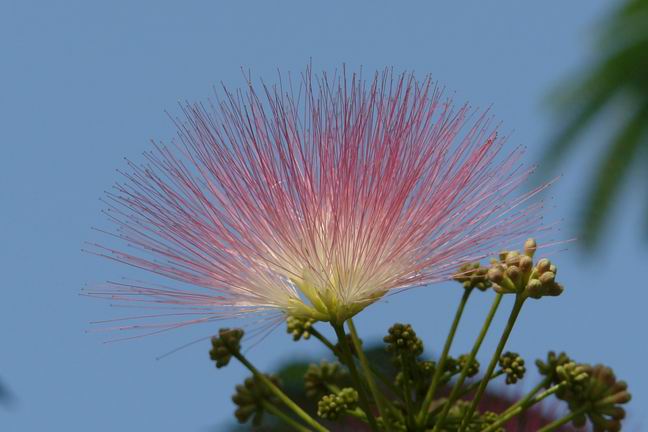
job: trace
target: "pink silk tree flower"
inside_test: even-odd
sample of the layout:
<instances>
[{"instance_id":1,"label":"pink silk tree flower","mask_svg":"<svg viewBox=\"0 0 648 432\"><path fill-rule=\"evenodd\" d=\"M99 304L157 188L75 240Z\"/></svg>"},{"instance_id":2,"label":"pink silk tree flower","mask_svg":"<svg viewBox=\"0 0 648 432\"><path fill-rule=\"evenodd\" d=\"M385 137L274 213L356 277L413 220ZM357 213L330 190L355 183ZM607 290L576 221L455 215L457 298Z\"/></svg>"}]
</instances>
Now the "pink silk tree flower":
<instances>
[{"instance_id":1,"label":"pink silk tree flower","mask_svg":"<svg viewBox=\"0 0 648 432\"><path fill-rule=\"evenodd\" d=\"M117 229L110 232L128 244L128 248L101 246L98 253L175 281L172 286L138 283L109 283L91 295L164 309L158 314L133 318L172 318L173 322L129 326L161 331L191 324L268 312L282 318L287 315L341 323L390 292L449 279L461 263L475 261L544 229L539 212L541 205L530 200L542 187L522 195L515 192L532 170L520 165L521 148L503 153L504 142L487 116L466 106L456 107L428 77L420 81L410 74L397 75L388 69L365 81L360 74L339 73L315 77L308 68L297 85L287 82L232 92L225 90L216 104L183 104L184 118L175 120L179 136L168 147L158 143L142 165L131 163L113 192L106 193L107 213Z\"/></svg>"}]
</instances>

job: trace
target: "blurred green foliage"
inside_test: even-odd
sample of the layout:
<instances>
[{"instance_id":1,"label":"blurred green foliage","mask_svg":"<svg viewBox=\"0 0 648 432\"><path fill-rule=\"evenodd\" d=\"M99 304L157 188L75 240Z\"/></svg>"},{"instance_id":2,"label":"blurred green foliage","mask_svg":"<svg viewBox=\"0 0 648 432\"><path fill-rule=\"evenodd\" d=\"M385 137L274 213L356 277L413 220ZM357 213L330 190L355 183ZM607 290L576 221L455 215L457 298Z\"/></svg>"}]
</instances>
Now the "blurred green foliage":
<instances>
[{"instance_id":1,"label":"blurred green foliage","mask_svg":"<svg viewBox=\"0 0 648 432\"><path fill-rule=\"evenodd\" d=\"M577 144L589 145L578 140L579 136L594 125L603 115L610 114L619 119L594 172L585 179L587 186L581 210L581 234L584 246L592 250L597 246L611 210L624 182L632 174L642 176L641 181L648 185L648 0L631 0L621 5L603 24L598 41L598 53L594 61L583 73L565 83L557 93L557 110L566 121L546 151L543 166L555 168ZM642 187L641 194L646 204L646 232L648 235L648 192Z\"/></svg>"}]
</instances>

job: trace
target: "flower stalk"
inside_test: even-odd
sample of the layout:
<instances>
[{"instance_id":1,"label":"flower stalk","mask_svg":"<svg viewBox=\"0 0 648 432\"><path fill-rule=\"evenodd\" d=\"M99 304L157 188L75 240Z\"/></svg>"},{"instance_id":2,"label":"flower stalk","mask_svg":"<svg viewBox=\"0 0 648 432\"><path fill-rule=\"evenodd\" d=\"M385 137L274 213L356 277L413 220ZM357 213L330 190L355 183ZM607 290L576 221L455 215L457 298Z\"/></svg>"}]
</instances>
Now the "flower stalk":
<instances>
[{"instance_id":1,"label":"flower stalk","mask_svg":"<svg viewBox=\"0 0 648 432\"><path fill-rule=\"evenodd\" d=\"M419 414L417 417L417 423L421 428L427 423L430 412L429 409L434 397L442 375L447 358L466 304L473 290L472 287L464 290L462 297L455 313L451 327L445 341L443 349L433 376L432 380L421 406Z\"/></svg>"},{"instance_id":2,"label":"flower stalk","mask_svg":"<svg viewBox=\"0 0 648 432\"><path fill-rule=\"evenodd\" d=\"M446 418L455 401L457 400L462 388L464 382L467 376L468 370L474 360L491 325L493 319L501 302L503 295L498 293L495 297L485 321L469 355L468 359L462 370L460 375L452 389L450 395L444 405L444 407L436 422L432 431L437 432L441 429ZM487 373L486 376L491 375ZM484 382L488 382L486 379Z\"/></svg>"},{"instance_id":3,"label":"flower stalk","mask_svg":"<svg viewBox=\"0 0 648 432\"><path fill-rule=\"evenodd\" d=\"M524 303L526 298L521 294L517 294L515 301L505 328L500 338L499 342L486 371L484 376L489 376L493 373L510 335ZM464 418L460 427L459 432L463 432L466 428L472 417L486 389L488 382L487 380L483 380L480 384Z\"/></svg>"},{"instance_id":4,"label":"flower stalk","mask_svg":"<svg viewBox=\"0 0 648 432\"><path fill-rule=\"evenodd\" d=\"M336 334L341 351L342 360L349 370L354 385L358 392L359 396L360 406L365 413L369 424L374 430L378 430L378 426L366 393L366 388L357 370L351 348L346 334L342 325L332 323L331 324Z\"/></svg>"},{"instance_id":5,"label":"flower stalk","mask_svg":"<svg viewBox=\"0 0 648 432\"><path fill-rule=\"evenodd\" d=\"M307 424L318 432L329 432L329 430L316 421L289 397L278 387L263 374L254 367L239 351L231 353L235 358L249 370L251 371L256 378L260 381L282 402L292 411Z\"/></svg>"}]
</instances>

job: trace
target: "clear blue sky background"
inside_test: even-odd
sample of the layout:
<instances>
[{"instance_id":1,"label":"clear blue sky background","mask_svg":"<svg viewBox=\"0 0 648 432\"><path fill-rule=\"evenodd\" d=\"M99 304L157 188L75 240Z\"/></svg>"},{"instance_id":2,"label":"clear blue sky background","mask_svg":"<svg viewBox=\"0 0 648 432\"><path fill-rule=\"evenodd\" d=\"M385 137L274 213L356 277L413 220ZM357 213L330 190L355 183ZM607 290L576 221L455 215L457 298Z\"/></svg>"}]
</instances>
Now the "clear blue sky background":
<instances>
[{"instance_id":1,"label":"clear blue sky background","mask_svg":"<svg viewBox=\"0 0 648 432\"><path fill-rule=\"evenodd\" d=\"M246 374L238 364L218 372L207 358L207 341L158 362L155 357L213 329L195 329L127 343L102 345L103 335L85 334L89 321L116 316L107 304L77 296L81 287L125 274L123 267L80 252L83 242L99 238L89 227L103 224L98 196L116 180L115 168L122 167L124 155L137 160L151 138L168 139L174 132L163 110L175 112L177 99L204 99L220 80L233 87L243 84L239 67L251 68L255 74L271 81L277 68L300 72L312 57L315 70L334 68L344 62L371 70L388 65L432 74L462 99L482 107L490 104L506 130L515 130L510 145L527 144L531 162L549 138L553 123L543 102L552 85L590 58L594 29L612 3L599 0L523 2L443 1L177 1L49 1L3 0L0 4L0 264L0 378L18 398L9 409L0 408L0 428L4 431L208 431L231 416L230 393ZM645 424L648 403L646 287L642 275L648 256L638 238L639 206L632 195L646 192L635 183L633 194L625 193L614 216L614 229L605 239L605 251L589 259L574 246L556 256L567 291L562 297L530 304L513 335L509 346L531 359L543 355L548 349L567 350L579 360L612 364L620 377L630 381L635 398L631 406L633 425ZM428 347L440 347L459 294L457 287L447 284L410 291L369 309L358 322L366 337L379 337L393 321L410 321L424 337ZM584 170L591 166L601 134L592 132L590 152L575 155L562 171L566 174L553 191L553 217L564 217L565 237L570 237ZM321 352L314 341L296 345L278 330L249 354L262 368L271 368L301 352L316 355ZM469 320L458 337L457 351L467 350L487 304L475 301L468 309Z\"/></svg>"}]
</instances>

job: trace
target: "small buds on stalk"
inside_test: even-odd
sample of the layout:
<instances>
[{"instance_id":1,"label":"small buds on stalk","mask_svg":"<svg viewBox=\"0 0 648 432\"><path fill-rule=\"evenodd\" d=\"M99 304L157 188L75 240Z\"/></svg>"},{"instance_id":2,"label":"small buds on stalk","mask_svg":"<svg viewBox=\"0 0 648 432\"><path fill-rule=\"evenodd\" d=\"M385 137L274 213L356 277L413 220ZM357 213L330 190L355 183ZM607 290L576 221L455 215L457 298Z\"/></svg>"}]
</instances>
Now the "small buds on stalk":
<instances>
[{"instance_id":1,"label":"small buds on stalk","mask_svg":"<svg viewBox=\"0 0 648 432\"><path fill-rule=\"evenodd\" d=\"M491 286L491 281L487 278L488 268L482 266L477 262L473 263L467 263L462 265L453 277L454 280L462 284L465 289L471 289L476 288L483 292Z\"/></svg>"},{"instance_id":2,"label":"small buds on stalk","mask_svg":"<svg viewBox=\"0 0 648 432\"><path fill-rule=\"evenodd\" d=\"M213 336L211 340L212 348L209 353L212 360L216 362L216 367L221 368L227 365L231 359L232 355L240 351L240 342L244 334L243 329L235 329L221 328L218 336Z\"/></svg>"},{"instance_id":3,"label":"small buds on stalk","mask_svg":"<svg viewBox=\"0 0 648 432\"><path fill-rule=\"evenodd\" d=\"M347 375L342 369L341 364L322 361L318 364L310 364L304 376L304 384L306 396L310 398L319 398L331 392L331 386L339 386L342 382L347 380Z\"/></svg>"},{"instance_id":4,"label":"small buds on stalk","mask_svg":"<svg viewBox=\"0 0 648 432\"><path fill-rule=\"evenodd\" d=\"M595 431L606 432L616 432L621 430L621 422L625 417L625 410L619 406L630 401L631 396L627 389L627 383L617 380L612 369L603 365L577 365L573 363L568 363L558 369L558 373L568 384L565 391L556 395L567 402L572 412L584 409L583 413L574 418L573 424L578 427L584 426L588 418L592 424Z\"/></svg>"},{"instance_id":5,"label":"small buds on stalk","mask_svg":"<svg viewBox=\"0 0 648 432\"><path fill-rule=\"evenodd\" d=\"M497 292L503 294L511 293L518 294L537 299L546 296L556 296L561 294L565 288L555 281L557 269L548 259L542 258L534 267L533 256L538 248L534 239L528 239L524 245L524 253L520 255L519 251L504 251L500 253L499 260L493 260L486 276L492 283L493 289Z\"/></svg>"},{"instance_id":6,"label":"small buds on stalk","mask_svg":"<svg viewBox=\"0 0 648 432\"><path fill-rule=\"evenodd\" d=\"M466 375L468 377L473 377L479 373L480 364L475 358L468 367ZM457 359L458 369L461 370L465 367L468 361L470 356L467 354L463 354Z\"/></svg>"},{"instance_id":7,"label":"small buds on stalk","mask_svg":"<svg viewBox=\"0 0 648 432\"><path fill-rule=\"evenodd\" d=\"M352 388L344 388L339 393L326 395L318 403L317 415L328 420L337 420L348 411L352 411L357 407L359 398L358 392Z\"/></svg>"},{"instance_id":8,"label":"small buds on stalk","mask_svg":"<svg viewBox=\"0 0 648 432\"><path fill-rule=\"evenodd\" d=\"M303 318L290 315L286 318L287 332L292 335L294 341L297 341L303 338L305 340L309 339L311 335L310 330L312 326L316 321L311 318Z\"/></svg>"},{"instance_id":9,"label":"small buds on stalk","mask_svg":"<svg viewBox=\"0 0 648 432\"><path fill-rule=\"evenodd\" d=\"M478 417L476 422L468 426L467 432L477 432L482 430L492 425L498 421L500 416L496 412L490 411L486 411ZM501 426L497 428L492 432L504 432L507 430Z\"/></svg>"},{"instance_id":10,"label":"small buds on stalk","mask_svg":"<svg viewBox=\"0 0 648 432\"><path fill-rule=\"evenodd\" d=\"M423 353L423 342L418 337L410 324L404 324L396 323L388 329L389 334L382 339L387 345L387 351L396 355L404 355L410 357L415 358Z\"/></svg>"},{"instance_id":11,"label":"small buds on stalk","mask_svg":"<svg viewBox=\"0 0 648 432\"><path fill-rule=\"evenodd\" d=\"M506 384L514 384L523 378L526 371L524 359L520 355L516 353L511 352L507 352L502 354L499 360L499 364L502 370L506 375Z\"/></svg>"},{"instance_id":12,"label":"small buds on stalk","mask_svg":"<svg viewBox=\"0 0 648 432\"><path fill-rule=\"evenodd\" d=\"M556 367L556 374L559 381L565 385L557 392L557 396L561 399L572 399L574 395L580 395L585 389L588 377L588 368L584 365L572 361Z\"/></svg>"},{"instance_id":13,"label":"small buds on stalk","mask_svg":"<svg viewBox=\"0 0 648 432\"><path fill-rule=\"evenodd\" d=\"M260 426L261 424L264 411L264 402L276 403L275 397L260 380L254 377L249 377L244 382L244 384L236 386L236 393L231 397L237 408L235 412L235 416L240 423L246 423L251 417L254 426ZM278 378L270 375L265 376L278 386L279 383Z\"/></svg>"},{"instance_id":14,"label":"small buds on stalk","mask_svg":"<svg viewBox=\"0 0 648 432\"><path fill-rule=\"evenodd\" d=\"M540 374L548 378L548 382L547 387L554 384L558 384L561 380L557 372L557 368L566 364L572 361L567 355L566 353L562 352L559 355L552 351L547 354L547 359L545 363L541 360L536 360L536 365L538 369Z\"/></svg>"}]
</instances>

